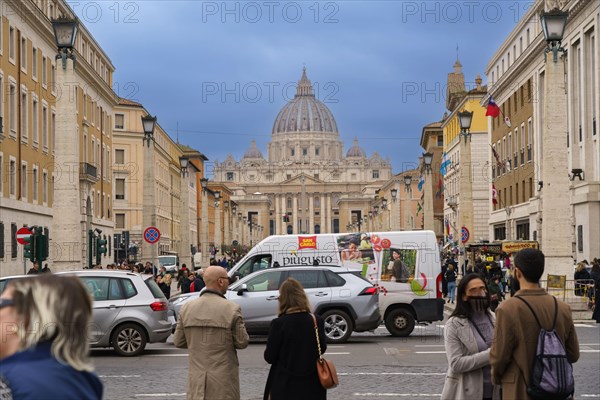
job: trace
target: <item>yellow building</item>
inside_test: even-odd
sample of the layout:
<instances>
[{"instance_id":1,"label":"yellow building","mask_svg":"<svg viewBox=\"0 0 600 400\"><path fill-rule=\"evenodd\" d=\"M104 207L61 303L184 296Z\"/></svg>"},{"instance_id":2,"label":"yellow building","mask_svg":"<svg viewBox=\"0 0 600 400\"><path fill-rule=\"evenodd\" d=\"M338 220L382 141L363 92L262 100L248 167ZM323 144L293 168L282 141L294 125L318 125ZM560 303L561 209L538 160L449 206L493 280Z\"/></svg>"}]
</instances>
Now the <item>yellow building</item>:
<instances>
[{"instance_id":1,"label":"yellow building","mask_svg":"<svg viewBox=\"0 0 600 400\"><path fill-rule=\"evenodd\" d=\"M41 2L25 0L17 3L2 3L0 29L0 116L3 122L0 131L0 258L3 264L1 275L20 273L31 267L24 264L21 246L17 245L15 233L21 226L43 226L50 237L50 253L47 261L52 269L54 261L67 254L72 266L81 266L87 251L87 229L99 228L108 239L112 233L110 171L108 167L111 144L110 121L114 99L111 87L114 68L110 60L84 26L79 26L74 52L77 63L68 85L58 83L57 74L62 66L55 61L56 50L55 39L50 20L61 16L74 17L72 11L64 1ZM76 178L69 185L68 195L73 202L61 206L69 209L75 226L76 240L67 247L61 242L57 230L57 211L54 192L56 184L64 183L71 170ZM76 110L69 133L80 140L69 140L72 144L72 162L62 158L62 131L57 126L66 107ZM91 87L95 88L93 97L86 94ZM93 207L87 207L88 198Z\"/></svg>"}]
</instances>

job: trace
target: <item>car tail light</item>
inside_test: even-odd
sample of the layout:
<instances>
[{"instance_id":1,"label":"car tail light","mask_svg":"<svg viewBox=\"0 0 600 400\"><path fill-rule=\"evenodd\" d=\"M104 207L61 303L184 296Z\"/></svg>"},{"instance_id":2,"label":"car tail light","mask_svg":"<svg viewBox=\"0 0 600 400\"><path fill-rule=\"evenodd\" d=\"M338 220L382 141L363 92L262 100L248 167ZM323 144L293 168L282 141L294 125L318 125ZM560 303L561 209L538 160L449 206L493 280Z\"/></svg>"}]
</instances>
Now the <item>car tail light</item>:
<instances>
[{"instance_id":1,"label":"car tail light","mask_svg":"<svg viewBox=\"0 0 600 400\"><path fill-rule=\"evenodd\" d=\"M373 286L372 287L368 287L359 293L359 297L361 295L376 295L378 292L378 288Z\"/></svg>"},{"instance_id":2,"label":"car tail light","mask_svg":"<svg viewBox=\"0 0 600 400\"><path fill-rule=\"evenodd\" d=\"M157 301L150 304L150 306L153 311L164 311L168 310L168 303L163 301Z\"/></svg>"}]
</instances>

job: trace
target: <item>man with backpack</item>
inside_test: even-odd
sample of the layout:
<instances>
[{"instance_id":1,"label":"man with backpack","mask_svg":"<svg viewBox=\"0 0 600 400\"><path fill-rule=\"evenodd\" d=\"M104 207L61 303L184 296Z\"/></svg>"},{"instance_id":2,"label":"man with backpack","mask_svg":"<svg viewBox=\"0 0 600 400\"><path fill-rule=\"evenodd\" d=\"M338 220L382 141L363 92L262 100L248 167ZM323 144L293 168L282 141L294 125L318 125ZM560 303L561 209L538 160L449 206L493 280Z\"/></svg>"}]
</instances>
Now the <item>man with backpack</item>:
<instances>
[{"instance_id":1,"label":"man with backpack","mask_svg":"<svg viewBox=\"0 0 600 400\"><path fill-rule=\"evenodd\" d=\"M513 297L502 303L496 311L496 324L494 338L490 353L493 383L502 387L502 398L519 400L532 399L561 400L571 398L574 391L574 384L571 364L579 359L579 345L570 308L567 304L546 293L545 289L539 287L539 281L544 271L544 256L541 251L534 249L523 249L515 256L513 273L518 290Z\"/></svg>"}]
</instances>

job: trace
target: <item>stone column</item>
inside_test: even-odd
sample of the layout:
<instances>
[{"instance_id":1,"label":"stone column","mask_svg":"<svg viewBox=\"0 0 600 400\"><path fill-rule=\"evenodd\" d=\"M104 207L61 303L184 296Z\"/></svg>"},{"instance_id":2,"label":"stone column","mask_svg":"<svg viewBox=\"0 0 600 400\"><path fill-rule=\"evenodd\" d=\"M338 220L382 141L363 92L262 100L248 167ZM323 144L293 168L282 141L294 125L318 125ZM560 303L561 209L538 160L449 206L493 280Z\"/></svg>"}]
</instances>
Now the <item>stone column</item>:
<instances>
[{"instance_id":1,"label":"stone column","mask_svg":"<svg viewBox=\"0 0 600 400\"><path fill-rule=\"evenodd\" d=\"M219 250L219 255L220 255L222 240L222 230L221 225L222 227L221 220L222 216L221 213L222 209L221 208L221 200L218 200L219 206L214 208L214 216L215 220L214 231L215 229L214 238L214 242L215 248Z\"/></svg>"},{"instance_id":2,"label":"stone column","mask_svg":"<svg viewBox=\"0 0 600 400\"><path fill-rule=\"evenodd\" d=\"M553 61L552 53L548 53L545 68L545 76L541 141L542 176L543 186L541 193L542 207L542 229L541 248L545 256L545 270L542 279L546 279L547 274L566 275L570 277L572 273L572 228L570 219L571 215L570 195L568 171L568 154L564 134L568 131L567 118L567 96L565 88L565 70L563 60Z\"/></svg>"},{"instance_id":3,"label":"stone column","mask_svg":"<svg viewBox=\"0 0 600 400\"><path fill-rule=\"evenodd\" d=\"M298 199L297 194L293 194L293 200L292 204L293 206L292 213L293 233L294 234L298 234Z\"/></svg>"},{"instance_id":4,"label":"stone column","mask_svg":"<svg viewBox=\"0 0 600 400\"><path fill-rule=\"evenodd\" d=\"M332 218L331 195L327 193L326 198L326 210L325 208L326 219L325 223L326 229L326 233L333 233L332 224Z\"/></svg>"},{"instance_id":5,"label":"stone column","mask_svg":"<svg viewBox=\"0 0 600 400\"><path fill-rule=\"evenodd\" d=\"M79 269L87 263L82 260L83 252L82 241L88 242L88 235L83 228L81 210L87 199L81 199L79 174L83 164L80 164L79 139L76 128L77 124L76 104L69 91L69 95L58 96L56 105L57 111L56 120L55 157L54 164L62 168L56 168L54 173L53 212L52 228L49 233L51 240L52 247L59 249L51 266L53 271L61 271ZM66 70L62 66L62 62L58 61L56 65L56 85L66 92L76 80L74 76L74 65L72 60L67 59ZM6 119L3 125L7 126ZM98 170L96 176L100 176ZM85 249L89 248L86 244ZM20 88L17 89L20 94Z\"/></svg>"},{"instance_id":6,"label":"stone column","mask_svg":"<svg viewBox=\"0 0 600 400\"><path fill-rule=\"evenodd\" d=\"M193 261L191 253L190 242L190 218L189 195L189 176L187 171L181 172L180 181L181 212L180 221L180 233L181 239L179 252L180 262L189 266L193 265Z\"/></svg>"},{"instance_id":7,"label":"stone column","mask_svg":"<svg viewBox=\"0 0 600 400\"><path fill-rule=\"evenodd\" d=\"M465 258L465 245L474 241L473 234L474 236L473 213L472 173L471 156L471 136L463 136L459 138L460 142L460 167L459 186L460 190L458 210L458 221L457 232L460 250L459 257L459 266L458 264L459 273L463 273L463 267ZM464 244L462 241L462 226L468 230L471 237Z\"/></svg>"},{"instance_id":8,"label":"stone column","mask_svg":"<svg viewBox=\"0 0 600 400\"><path fill-rule=\"evenodd\" d=\"M279 200L280 196L276 194L274 197L275 207L275 215L274 220L275 230L275 234L277 235L281 234L282 229L281 228L283 224L283 213L280 208L280 202Z\"/></svg>"},{"instance_id":9,"label":"stone column","mask_svg":"<svg viewBox=\"0 0 600 400\"><path fill-rule=\"evenodd\" d=\"M308 194L309 198L309 228L307 232L307 233L311 234L314 233L314 223L315 225L314 216L314 196L312 193Z\"/></svg>"},{"instance_id":10,"label":"stone column","mask_svg":"<svg viewBox=\"0 0 600 400\"><path fill-rule=\"evenodd\" d=\"M201 267L205 270L209 265L210 256L209 241L209 235L208 228L209 230L208 213L208 196L206 190L200 188L201 192L201 226L199 226L201 242L198 247L201 249Z\"/></svg>"},{"instance_id":11,"label":"stone column","mask_svg":"<svg viewBox=\"0 0 600 400\"><path fill-rule=\"evenodd\" d=\"M433 192L432 183L432 172L429 170L423 172L424 180L424 203L423 207L424 223L424 230L435 231L434 222Z\"/></svg>"}]
</instances>

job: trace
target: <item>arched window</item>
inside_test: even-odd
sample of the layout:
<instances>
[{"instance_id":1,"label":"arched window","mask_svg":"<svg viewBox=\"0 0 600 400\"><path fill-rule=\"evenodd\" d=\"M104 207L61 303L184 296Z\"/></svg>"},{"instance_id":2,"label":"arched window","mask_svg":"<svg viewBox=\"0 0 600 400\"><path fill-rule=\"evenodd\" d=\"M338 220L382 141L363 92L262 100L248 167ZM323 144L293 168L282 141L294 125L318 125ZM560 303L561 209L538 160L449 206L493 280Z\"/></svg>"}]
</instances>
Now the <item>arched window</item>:
<instances>
[{"instance_id":1,"label":"arched window","mask_svg":"<svg viewBox=\"0 0 600 400\"><path fill-rule=\"evenodd\" d=\"M316 196L314 199L314 207L316 208L320 208L320 197Z\"/></svg>"},{"instance_id":2,"label":"arched window","mask_svg":"<svg viewBox=\"0 0 600 400\"><path fill-rule=\"evenodd\" d=\"M320 225L318 224L314 226L314 232L315 234L319 234L321 233L320 230Z\"/></svg>"},{"instance_id":3,"label":"arched window","mask_svg":"<svg viewBox=\"0 0 600 400\"><path fill-rule=\"evenodd\" d=\"M293 227L292 225L288 225L287 228L287 234L290 234L290 236L293 232Z\"/></svg>"},{"instance_id":4,"label":"arched window","mask_svg":"<svg viewBox=\"0 0 600 400\"><path fill-rule=\"evenodd\" d=\"M289 197L287 199L287 207L288 209L292 208L292 199L293 198Z\"/></svg>"}]
</instances>

